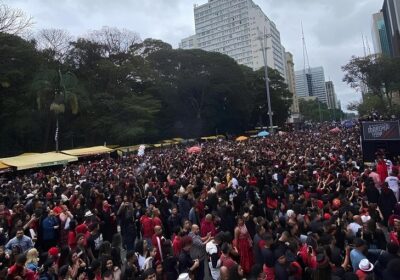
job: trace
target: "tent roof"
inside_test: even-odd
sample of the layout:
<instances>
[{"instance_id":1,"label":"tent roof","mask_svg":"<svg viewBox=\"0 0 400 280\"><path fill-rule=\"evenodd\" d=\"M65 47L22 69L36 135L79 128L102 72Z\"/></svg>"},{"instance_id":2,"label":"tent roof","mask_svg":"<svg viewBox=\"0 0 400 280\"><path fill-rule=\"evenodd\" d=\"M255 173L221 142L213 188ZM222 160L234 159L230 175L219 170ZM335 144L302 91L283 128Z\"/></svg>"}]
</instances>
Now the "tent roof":
<instances>
[{"instance_id":1,"label":"tent roof","mask_svg":"<svg viewBox=\"0 0 400 280\"><path fill-rule=\"evenodd\" d=\"M11 168L12 167L1 162L0 163L0 170Z\"/></svg>"},{"instance_id":2,"label":"tent roof","mask_svg":"<svg viewBox=\"0 0 400 280\"><path fill-rule=\"evenodd\" d=\"M137 145L121 147L120 147L116 149L124 152L134 152L138 151L140 146L143 145L144 145L146 149L147 148L151 147L150 145L146 144L140 144L142 145Z\"/></svg>"},{"instance_id":3,"label":"tent roof","mask_svg":"<svg viewBox=\"0 0 400 280\"><path fill-rule=\"evenodd\" d=\"M19 170L23 170L32 168L36 168L49 166L60 165L66 164L70 162L77 161L78 159L77 157L66 155L61 153L49 152L50 153L36 154L19 156L0 159L0 162L7 165L15 167Z\"/></svg>"},{"instance_id":4,"label":"tent roof","mask_svg":"<svg viewBox=\"0 0 400 280\"><path fill-rule=\"evenodd\" d=\"M66 150L60 151L63 153L68 155L77 156L83 156L96 155L100 154L109 153L113 151L113 149L108 148L104 146L97 146L93 147L76 149Z\"/></svg>"}]
</instances>

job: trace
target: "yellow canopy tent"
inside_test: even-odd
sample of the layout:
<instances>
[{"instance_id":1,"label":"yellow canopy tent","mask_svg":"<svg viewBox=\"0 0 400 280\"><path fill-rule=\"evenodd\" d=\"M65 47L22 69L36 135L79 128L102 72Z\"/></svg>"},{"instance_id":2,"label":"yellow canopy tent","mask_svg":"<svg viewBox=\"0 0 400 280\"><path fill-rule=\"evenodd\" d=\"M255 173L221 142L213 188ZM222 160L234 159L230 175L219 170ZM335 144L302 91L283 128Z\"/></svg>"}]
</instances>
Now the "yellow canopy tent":
<instances>
[{"instance_id":1,"label":"yellow canopy tent","mask_svg":"<svg viewBox=\"0 0 400 280\"><path fill-rule=\"evenodd\" d=\"M0 173L4 173L12 170L12 167L1 162L0 163Z\"/></svg>"},{"instance_id":2,"label":"yellow canopy tent","mask_svg":"<svg viewBox=\"0 0 400 280\"><path fill-rule=\"evenodd\" d=\"M202 140L215 140L219 138L216 136L208 136L206 137L201 137Z\"/></svg>"},{"instance_id":3,"label":"yellow canopy tent","mask_svg":"<svg viewBox=\"0 0 400 280\"><path fill-rule=\"evenodd\" d=\"M169 145L178 144L179 142L173 139L168 139L170 140L164 140L161 142L163 146L167 144Z\"/></svg>"},{"instance_id":4,"label":"yellow canopy tent","mask_svg":"<svg viewBox=\"0 0 400 280\"><path fill-rule=\"evenodd\" d=\"M137 145L121 147L117 148L117 150L127 153L125 152L134 152L138 151L140 146L143 145L146 147L144 148L150 148L151 146L147 144L140 144L142 145Z\"/></svg>"},{"instance_id":5,"label":"yellow canopy tent","mask_svg":"<svg viewBox=\"0 0 400 280\"><path fill-rule=\"evenodd\" d=\"M23 170L27 169L44 167L48 166L61 165L78 160L78 158L74 156L66 155L61 153L49 152L50 153L36 154L28 155L12 157L0 159L0 162L9 166L17 167L17 170Z\"/></svg>"},{"instance_id":6,"label":"yellow canopy tent","mask_svg":"<svg viewBox=\"0 0 400 280\"><path fill-rule=\"evenodd\" d=\"M113 149L108 148L104 146L96 146L94 147L84 148L67 150L60 151L64 154L80 157L84 156L97 155L102 154L109 153L113 151Z\"/></svg>"}]
</instances>

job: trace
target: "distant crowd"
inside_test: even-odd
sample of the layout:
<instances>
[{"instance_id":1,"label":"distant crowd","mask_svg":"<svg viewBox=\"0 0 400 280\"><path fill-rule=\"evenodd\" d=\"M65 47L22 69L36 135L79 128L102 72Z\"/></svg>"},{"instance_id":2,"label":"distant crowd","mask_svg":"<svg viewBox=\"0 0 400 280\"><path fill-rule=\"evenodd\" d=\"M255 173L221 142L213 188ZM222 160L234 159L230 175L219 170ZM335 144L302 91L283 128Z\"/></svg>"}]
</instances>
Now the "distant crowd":
<instances>
[{"instance_id":1,"label":"distant crowd","mask_svg":"<svg viewBox=\"0 0 400 280\"><path fill-rule=\"evenodd\" d=\"M196 153L188 153L186 145L145 151L144 155L133 154L115 159L110 158L81 162L54 169L39 170L16 174L0 187L0 279L75 279L153 280L218 279L303 280L400 279L400 243L399 158L388 159L384 152L378 153L374 164L365 166L362 161L359 126L332 131L333 126L318 125L299 131L287 131L267 137L242 141L220 140L198 143L201 150Z\"/></svg>"}]
</instances>

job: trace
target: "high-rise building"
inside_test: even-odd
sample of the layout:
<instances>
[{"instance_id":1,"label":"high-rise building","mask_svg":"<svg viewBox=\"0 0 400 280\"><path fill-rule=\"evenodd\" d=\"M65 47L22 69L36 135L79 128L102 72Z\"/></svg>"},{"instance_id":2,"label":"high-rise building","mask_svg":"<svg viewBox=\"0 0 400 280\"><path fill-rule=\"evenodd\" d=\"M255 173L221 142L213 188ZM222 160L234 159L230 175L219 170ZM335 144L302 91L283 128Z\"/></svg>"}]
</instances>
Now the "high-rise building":
<instances>
[{"instance_id":1,"label":"high-rise building","mask_svg":"<svg viewBox=\"0 0 400 280\"><path fill-rule=\"evenodd\" d=\"M400 56L400 0L385 0L382 9L383 16L385 24L388 39L389 43L390 53L392 57L396 57Z\"/></svg>"},{"instance_id":2,"label":"high-rise building","mask_svg":"<svg viewBox=\"0 0 400 280\"><path fill-rule=\"evenodd\" d=\"M335 91L334 85L332 81L328 81L326 82L325 82L327 97L327 101L328 109L337 109L338 107L337 97Z\"/></svg>"},{"instance_id":3,"label":"high-rise building","mask_svg":"<svg viewBox=\"0 0 400 280\"><path fill-rule=\"evenodd\" d=\"M314 68L310 68L298 71L295 72L296 95L300 98L315 98L324 103L328 105L328 100L326 91L324 70L323 67L316 67Z\"/></svg>"},{"instance_id":4,"label":"high-rise building","mask_svg":"<svg viewBox=\"0 0 400 280\"><path fill-rule=\"evenodd\" d=\"M185 49L192 49L197 48L212 52L217 52L225 54L236 60L239 64L243 64L257 70L264 66L264 63L261 40L265 40L267 51L267 65L271 68L278 70L284 78L286 75L285 66L284 49L281 43L280 34L276 26L263 12L260 7L251 0L208 0L207 4L195 5L194 9L195 29L195 35L189 37L182 40L178 47Z\"/></svg>"},{"instance_id":5,"label":"high-rise building","mask_svg":"<svg viewBox=\"0 0 400 280\"><path fill-rule=\"evenodd\" d=\"M376 54L382 54L386 56L391 56L390 51L389 42L388 38L387 31L384 19L383 12L381 12L373 14L372 19L372 36L374 48Z\"/></svg>"},{"instance_id":6,"label":"high-rise building","mask_svg":"<svg viewBox=\"0 0 400 280\"><path fill-rule=\"evenodd\" d=\"M292 98L293 102L291 107L290 109L292 113L292 115L294 114L298 114L299 112L299 106L298 99L296 93L295 73L294 68L294 63L293 56L290 52L286 52L285 54L286 64L286 78L288 86L289 91L292 93Z\"/></svg>"}]
</instances>

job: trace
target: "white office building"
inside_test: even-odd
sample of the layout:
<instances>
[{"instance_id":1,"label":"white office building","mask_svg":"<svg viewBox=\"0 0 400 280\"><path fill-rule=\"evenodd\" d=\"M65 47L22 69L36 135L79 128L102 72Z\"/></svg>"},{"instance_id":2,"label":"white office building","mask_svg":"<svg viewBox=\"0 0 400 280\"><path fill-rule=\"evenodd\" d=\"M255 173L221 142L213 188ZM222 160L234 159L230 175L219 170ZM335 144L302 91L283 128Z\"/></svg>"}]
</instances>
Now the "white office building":
<instances>
[{"instance_id":1,"label":"white office building","mask_svg":"<svg viewBox=\"0 0 400 280\"><path fill-rule=\"evenodd\" d=\"M314 98L328 105L328 100L325 82L325 78L324 71L323 67L316 67L314 68L306 69L295 72L295 79L296 93L299 98L303 98L307 99L311 98L314 99Z\"/></svg>"},{"instance_id":2,"label":"white office building","mask_svg":"<svg viewBox=\"0 0 400 280\"><path fill-rule=\"evenodd\" d=\"M251 0L208 0L207 4L195 5L194 9L195 29L195 35L189 37L182 40L178 47L185 49L202 49L207 51L223 53L235 59L239 64L243 64L257 70L264 66L264 62L260 38L265 38L267 50L267 62L268 66L279 71L282 76L286 78L284 50L280 38L280 34L276 26L263 12L260 7Z\"/></svg>"}]
</instances>

